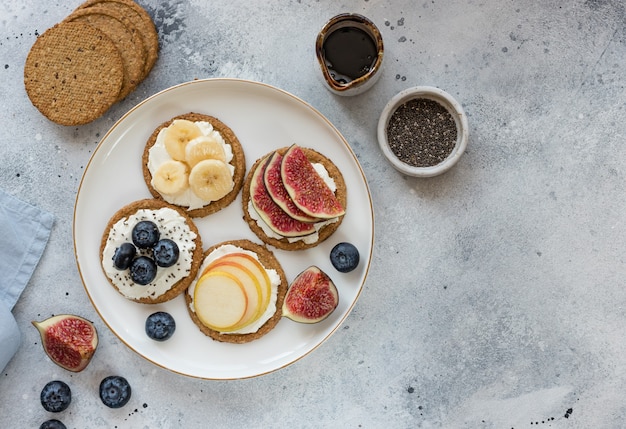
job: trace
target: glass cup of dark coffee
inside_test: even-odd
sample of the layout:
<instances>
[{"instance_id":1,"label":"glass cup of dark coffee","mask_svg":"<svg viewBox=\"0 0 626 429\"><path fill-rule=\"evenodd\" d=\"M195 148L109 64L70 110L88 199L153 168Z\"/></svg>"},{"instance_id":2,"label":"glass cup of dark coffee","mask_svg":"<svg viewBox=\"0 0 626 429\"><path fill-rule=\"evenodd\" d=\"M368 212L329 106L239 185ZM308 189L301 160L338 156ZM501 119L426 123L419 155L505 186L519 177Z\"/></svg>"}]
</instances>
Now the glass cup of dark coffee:
<instances>
[{"instance_id":1,"label":"glass cup of dark coffee","mask_svg":"<svg viewBox=\"0 0 626 429\"><path fill-rule=\"evenodd\" d=\"M380 76L384 51L383 41L380 32L374 23L364 16L358 14L344 13L331 18L320 31L316 40L316 62L320 70L326 88L338 95L350 96L362 93L370 88Z\"/></svg>"}]
</instances>

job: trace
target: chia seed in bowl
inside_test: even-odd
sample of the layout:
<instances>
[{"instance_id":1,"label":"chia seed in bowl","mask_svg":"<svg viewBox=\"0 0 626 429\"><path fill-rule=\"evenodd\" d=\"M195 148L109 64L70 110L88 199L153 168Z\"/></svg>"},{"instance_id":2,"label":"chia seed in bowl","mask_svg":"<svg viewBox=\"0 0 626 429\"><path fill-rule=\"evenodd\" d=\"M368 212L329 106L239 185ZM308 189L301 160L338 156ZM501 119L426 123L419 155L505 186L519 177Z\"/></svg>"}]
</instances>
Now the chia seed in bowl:
<instances>
[{"instance_id":1,"label":"chia seed in bowl","mask_svg":"<svg viewBox=\"0 0 626 429\"><path fill-rule=\"evenodd\" d=\"M438 88L428 87L415 87L403 91L394 96L384 108L378 124L378 140L383 153L396 169L408 175L420 177L428 177L437 175L446 171L456 163L466 148L468 137L468 129L467 118L460 104L448 94Z\"/></svg>"}]
</instances>

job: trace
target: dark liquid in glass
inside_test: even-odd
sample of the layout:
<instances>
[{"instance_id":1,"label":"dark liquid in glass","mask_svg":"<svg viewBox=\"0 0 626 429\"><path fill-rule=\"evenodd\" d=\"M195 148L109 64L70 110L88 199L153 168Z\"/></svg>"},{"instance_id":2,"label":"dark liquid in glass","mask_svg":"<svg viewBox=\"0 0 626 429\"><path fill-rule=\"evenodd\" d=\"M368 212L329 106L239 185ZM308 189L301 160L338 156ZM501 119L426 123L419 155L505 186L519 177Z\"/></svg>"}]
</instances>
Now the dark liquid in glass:
<instances>
[{"instance_id":1,"label":"dark liquid in glass","mask_svg":"<svg viewBox=\"0 0 626 429\"><path fill-rule=\"evenodd\" d=\"M334 31L327 37L323 44L323 53L326 66L330 74L334 80L340 83L348 83L368 73L376 62L377 56L377 50L375 42L369 34L359 28L353 27L345 27Z\"/></svg>"}]
</instances>

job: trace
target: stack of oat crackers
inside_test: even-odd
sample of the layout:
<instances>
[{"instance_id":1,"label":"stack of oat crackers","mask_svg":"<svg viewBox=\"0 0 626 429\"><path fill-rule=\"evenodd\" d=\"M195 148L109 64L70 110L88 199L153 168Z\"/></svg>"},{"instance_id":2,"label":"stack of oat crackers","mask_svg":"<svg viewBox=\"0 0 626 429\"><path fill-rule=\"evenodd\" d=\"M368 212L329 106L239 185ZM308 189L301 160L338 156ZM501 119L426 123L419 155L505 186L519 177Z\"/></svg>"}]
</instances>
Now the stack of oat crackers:
<instances>
[{"instance_id":1,"label":"stack of oat crackers","mask_svg":"<svg viewBox=\"0 0 626 429\"><path fill-rule=\"evenodd\" d=\"M53 122L64 125L81 125L101 117L114 103L123 99L149 74L157 59L159 47L158 36L154 23L148 13L133 0L87 0L62 21L38 36L27 57L24 70L25 88L32 103L41 113Z\"/></svg>"}]
</instances>

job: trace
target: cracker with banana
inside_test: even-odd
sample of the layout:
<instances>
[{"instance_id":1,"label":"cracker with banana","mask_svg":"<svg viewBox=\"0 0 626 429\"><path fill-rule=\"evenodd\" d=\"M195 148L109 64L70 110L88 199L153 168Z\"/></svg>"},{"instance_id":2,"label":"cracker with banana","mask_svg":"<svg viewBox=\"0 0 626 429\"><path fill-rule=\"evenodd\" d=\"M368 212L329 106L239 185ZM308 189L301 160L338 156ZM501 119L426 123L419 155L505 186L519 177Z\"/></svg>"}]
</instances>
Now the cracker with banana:
<instances>
[{"instance_id":1,"label":"cracker with banana","mask_svg":"<svg viewBox=\"0 0 626 429\"><path fill-rule=\"evenodd\" d=\"M243 149L233 130L220 120L209 115L190 112L173 118L159 125L152 133L145 146L142 161L144 179L151 194L156 198L186 209L188 214L193 217L204 217L225 208L234 201L242 186L245 175L245 157Z\"/></svg>"}]
</instances>

